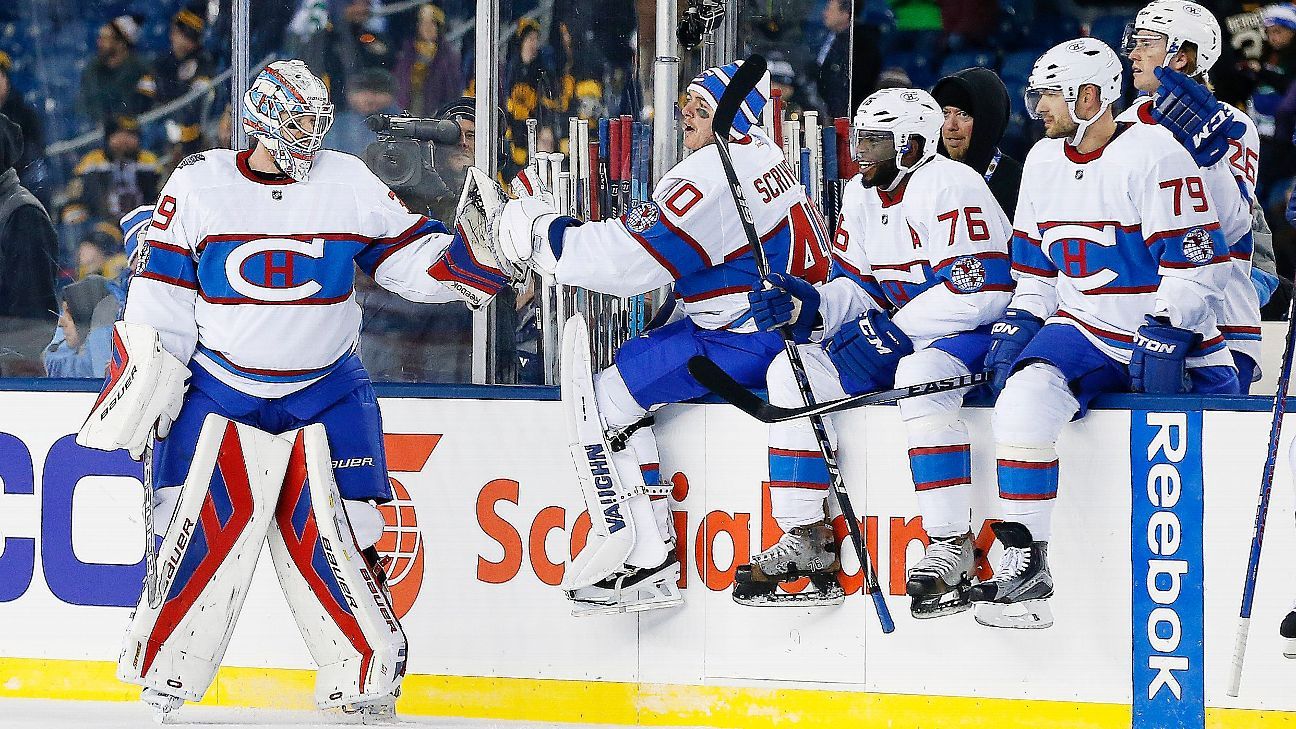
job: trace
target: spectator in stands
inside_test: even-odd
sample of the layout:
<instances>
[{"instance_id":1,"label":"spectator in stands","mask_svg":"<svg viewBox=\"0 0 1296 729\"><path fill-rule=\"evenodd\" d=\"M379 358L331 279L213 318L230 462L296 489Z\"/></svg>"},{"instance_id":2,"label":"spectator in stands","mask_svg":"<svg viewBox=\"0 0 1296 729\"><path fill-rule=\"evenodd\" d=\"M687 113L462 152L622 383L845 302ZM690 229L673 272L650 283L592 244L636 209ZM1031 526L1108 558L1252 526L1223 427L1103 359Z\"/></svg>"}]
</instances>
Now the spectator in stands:
<instances>
[{"instance_id":1,"label":"spectator in stands","mask_svg":"<svg viewBox=\"0 0 1296 729\"><path fill-rule=\"evenodd\" d=\"M98 275L110 280L117 280L127 266L127 259L119 226L102 220L93 226L78 246L77 261L78 265L77 278L82 279L92 275Z\"/></svg>"},{"instance_id":2,"label":"spectator in stands","mask_svg":"<svg viewBox=\"0 0 1296 729\"><path fill-rule=\"evenodd\" d=\"M511 179L526 162L526 119L534 117L539 120L542 134L546 131L559 136L566 130L554 128L561 121L549 111L555 97L554 73L542 64L540 24L532 19L523 17L509 40L504 71L505 107L509 126L506 144L509 150L508 165L503 171L504 179Z\"/></svg>"},{"instance_id":3,"label":"spectator in stands","mask_svg":"<svg viewBox=\"0 0 1296 729\"><path fill-rule=\"evenodd\" d=\"M88 152L76 166L66 192L68 202L62 213L62 221L67 224L78 224L100 220L115 221L138 205L155 202L159 187L158 159L151 151L141 150L138 119L130 116L114 116L105 121L105 146Z\"/></svg>"},{"instance_id":4,"label":"spectator in stands","mask_svg":"<svg viewBox=\"0 0 1296 729\"><path fill-rule=\"evenodd\" d=\"M22 129L23 143L22 150L14 166L25 186L32 190L34 170L29 169L34 162L43 158L45 149L44 125L39 115L10 84L9 74L12 68L12 59L4 52L0 50L0 112L17 124Z\"/></svg>"},{"instance_id":5,"label":"spectator in stands","mask_svg":"<svg viewBox=\"0 0 1296 729\"><path fill-rule=\"evenodd\" d=\"M984 176L992 193L1009 219L1013 218L1022 176L1022 166L1020 162L1002 153L998 147L1005 131L1010 113L1010 102L1005 84L994 72L984 68L975 67L956 72L939 80L932 90L932 95L943 110L946 119L941 130L939 153L968 165Z\"/></svg>"},{"instance_id":6,"label":"spectator in stands","mask_svg":"<svg viewBox=\"0 0 1296 729\"><path fill-rule=\"evenodd\" d=\"M0 113L0 187L0 279L0 376L33 376L41 373L40 354L58 319L54 289L57 272L57 237L49 216L39 201L21 185L14 167L22 149L22 129Z\"/></svg>"},{"instance_id":7,"label":"spectator in stands","mask_svg":"<svg viewBox=\"0 0 1296 729\"><path fill-rule=\"evenodd\" d=\"M112 351L111 334L120 306L103 276L92 275L67 285L62 292L61 313L53 340L46 348L43 359L46 374L51 377L103 378Z\"/></svg>"},{"instance_id":8,"label":"spectator in stands","mask_svg":"<svg viewBox=\"0 0 1296 729\"><path fill-rule=\"evenodd\" d=\"M170 50L153 61L138 84L138 91L156 106L166 104L185 95L193 88L206 85L214 74L213 62L201 43L206 25L200 9L184 8L175 15L171 23L169 36ZM176 159L201 150L201 104L193 103L174 112L167 121L167 139L173 146L172 157Z\"/></svg>"},{"instance_id":9,"label":"spectator in stands","mask_svg":"<svg viewBox=\"0 0 1296 729\"><path fill-rule=\"evenodd\" d=\"M368 68L353 74L348 82L345 94L346 108L336 113L334 123L325 136L325 148L337 150L360 156L368 145L377 139L376 133L368 127L365 120L370 116L378 113L399 114L400 110L394 103L394 84L391 73L381 68Z\"/></svg>"},{"instance_id":10,"label":"spectator in stands","mask_svg":"<svg viewBox=\"0 0 1296 729\"><path fill-rule=\"evenodd\" d=\"M84 71L81 81L80 101L81 113L94 122L100 123L110 116L138 114L145 107L145 100L138 92L139 81L145 72L145 65L134 49L140 30L138 21L132 16L125 15L112 19L98 30L96 57Z\"/></svg>"},{"instance_id":11,"label":"spectator in stands","mask_svg":"<svg viewBox=\"0 0 1296 729\"><path fill-rule=\"evenodd\" d=\"M349 0L345 5L338 19L335 15L333 43L348 74L363 68L376 67L390 68L394 52L385 32L385 19L374 14L375 5L382 6L380 0Z\"/></svg>"},{"instance_id":12,"label":"spectator in stands","mask_svg":"<svg viewBox=\"0 0 1296 729\"><path fill-rule=\"evenodd\" d=\"M801 116L803 109L801 96L799 92L800 87L795 70L782 52L773 49L767 55L768 70L771 78L771 92L777 91L782 102L786 114L789 118Z\"/></svg>"},{"instance_id":13,"label":"spectator in stands","mask_svg":"<svg viewBox=\"0 0 1296 729\"><path fill-rule=\"evenodd\" d=\"M855 26L856 34L852 61L851 26L859 8L859 0L828 0L825 5L822 19L828 34L816 57L815 76L817 91L824 104L824 111L832 118L852 116L856 105L874 90L881 67L881 57L878 49L879 29L874 25L861 22Z\"/></svg>"},{"instance_id":14,"label":"spectator in stands","mask_svg":"<svg viewBox=\"0 0 1296 729\"><path fill-rule=\"evenodd\" d=\"M446 22L445 12L435 4L429 2L419 7L417 15L416 35L408 40L397 56L395 74L397 89L396 98L398 105L414 116L427 117L445 103L459 97L465 87L460 74L460 58L458 52L448 43L442 43Z\"/></svg>"},{"instance_id":15,"label":"spectator in stands","mask_svg":"<svg viewBox=\"0 0 1296 729\"><path fill-rule=\"evenodd\" d=\"M1278 201L1271 198L1281 186L1274 184L1296 174L1296 151L1291 143L1296 111L1296 83L1296 12L1296 6L1288 3L1267 6L1263 12L1265 39L1260 62L1250 62L1256 83L1247 109L1257 126L1261 142L1260 151L1262 162L1257 183L1257 194L1267 207L1278 207Z\"/></svg>"}]
</instances>

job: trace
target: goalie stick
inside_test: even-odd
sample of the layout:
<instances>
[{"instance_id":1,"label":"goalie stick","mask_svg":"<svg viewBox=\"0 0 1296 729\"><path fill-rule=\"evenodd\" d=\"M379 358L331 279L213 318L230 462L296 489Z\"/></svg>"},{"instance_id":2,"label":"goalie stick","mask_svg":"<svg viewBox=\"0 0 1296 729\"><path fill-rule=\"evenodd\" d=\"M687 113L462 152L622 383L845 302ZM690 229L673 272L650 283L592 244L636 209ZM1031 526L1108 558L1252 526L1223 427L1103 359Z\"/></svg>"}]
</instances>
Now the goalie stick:
<instances>
[{"instance_id":1,"label":"goalie stick","mask_svg":"<svg viewBox=\"0 0 1296 729\"><path fill-rule=\"evenodd\" d=\"M1231 698L1239 695L1259 565L1283 419L1293 364L1293 350L1296 343L1296 297L1289 303L1287 332L1272 410L1272 416L1265 460L1261 480L1253 534L1244 581L1238 625L1227 693Z\"/></svg>"},{"instance_id":2,"label":"goalie stick","mask_svg":"<svg viewBox=\"0 0 1296 729\"><path fill-rule=\"evenodd\" d=\"M885 404L907 398L973 387L988 383L993 375L988 372L980 372L962 376L946 378L904 387L863 393L797 408L786 408L773 405L739 383L713 361L704 356L693 356L688 363L689 373L714 394L761 422L776 423L802 418L819 416L869 405Z\"/></svg>"},{"instance_id":3,"label":"goalie stick","mask_svg":"<svg viewBox=\"0 0 1296 729\"><path fill-rule=\"evenodd\" d=\"M771 272L770 264L754 225L751 213L735 171L728 146L727 137L740 105L766 72L766 61L762 56L754 54L745 60L736 72L716 105L713 127L715 141L724 172L746 237L752 250L757 270L762 279L767 279ZM866 589L871 596L883 633L892 633L895 628L855 514L821 417L811 416L810 421L829 476L831 486L845 521L862 570L866 577ZM780 330L789 361L803 399L808 406L815 404L809 381L796 344L788 328L783 326Z\"/></svg>"}]
</instances>

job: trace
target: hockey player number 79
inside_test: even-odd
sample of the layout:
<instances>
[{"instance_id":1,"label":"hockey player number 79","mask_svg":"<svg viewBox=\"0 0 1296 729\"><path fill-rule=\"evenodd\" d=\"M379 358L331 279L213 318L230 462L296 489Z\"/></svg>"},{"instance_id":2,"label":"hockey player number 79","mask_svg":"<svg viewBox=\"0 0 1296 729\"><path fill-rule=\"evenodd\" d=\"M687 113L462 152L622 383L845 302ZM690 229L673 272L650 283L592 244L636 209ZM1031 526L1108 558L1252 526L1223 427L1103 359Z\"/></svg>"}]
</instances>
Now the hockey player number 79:
<instances>
[{"instance_id":1,"label":"hockey player number 79","mask_svg":"<svg viewBox=\"0 0 1296 729\"><path fill-rule=\"evenodd\" d=\"M1209 210L1209 202L1206 196L1201 178L1197 177L1184 178L1167 180L1159 183L1159 188L1173 190L1173 214L1178 217L1182 211L1182 194L1186 190L1190 199L1195 201L1192 208L1194 212L1201 213Z\"/></svg>"}]
</instances>

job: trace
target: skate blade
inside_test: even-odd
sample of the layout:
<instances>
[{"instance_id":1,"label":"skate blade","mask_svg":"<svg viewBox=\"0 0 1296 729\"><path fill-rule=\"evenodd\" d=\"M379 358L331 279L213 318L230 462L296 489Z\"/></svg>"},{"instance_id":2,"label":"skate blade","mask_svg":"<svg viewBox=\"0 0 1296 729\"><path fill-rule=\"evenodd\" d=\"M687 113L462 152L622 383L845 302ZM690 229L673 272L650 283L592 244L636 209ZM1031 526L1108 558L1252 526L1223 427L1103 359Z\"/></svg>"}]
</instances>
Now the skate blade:
<instances>
[{"instance_id":1,"label":"skate blade","mask_svg":"<svg viewBox=\"0 0 1296 729\"><path fill-rule=\"evenodd\" d=\"M971 602L965 599L919 606L919 600L915 599L911 605L911 615L916 619L933 619L962 613L972 608Z\"/></svg>"},{"instance_id":2,"label":"skate blade","mask_svg":"<svg viewBox=\"0 0 1296 729\"><path fill-rule=\"evenodd\" d=\"M736 604L752 607L827 607L838 606L844 602L844 592L838 585L836 589L825 592L816 591L810 588L796 594L777 591L746 596L731 594L733 600Z\"/></svg>"},{"instance_id":3,"label":"skate blade","mask_svg":"<svg viewBox=\"0 0 1296 729\"><path fill-rule=\"evenodd\" d=\"M639 612L676 607L684 603L682 595L672 582L667 589L656 588L652 589L638 588L638 598L611 602L598 602L573 599L574 606L572 612L573 617L582 617L598 615L610 615L631 612Z\"/></svg>"},{"instance_id":4,"label":"skate blade","mask_svg":"<svg viewBox=\"0 0 1296 729\"><path fill-rule=\"evenodd\" d=\"M981 602L976 605L975 619L978 623L990 627L1014 629L1044 629L1053 626L1053 615L1046 599L1037 599L1008 604L1000 603Z\"/></svg>"},{"instance_id":5,"label":"skate blade","mask_svg":"<svg viewBox=\"0 0 1296 729\"><path fill-rule=\"evenodd\" d=\"M1284 641L1283 656L1289 659L1296 659L1296 638L1286 638Z\"/></svg>"}]
</instances>

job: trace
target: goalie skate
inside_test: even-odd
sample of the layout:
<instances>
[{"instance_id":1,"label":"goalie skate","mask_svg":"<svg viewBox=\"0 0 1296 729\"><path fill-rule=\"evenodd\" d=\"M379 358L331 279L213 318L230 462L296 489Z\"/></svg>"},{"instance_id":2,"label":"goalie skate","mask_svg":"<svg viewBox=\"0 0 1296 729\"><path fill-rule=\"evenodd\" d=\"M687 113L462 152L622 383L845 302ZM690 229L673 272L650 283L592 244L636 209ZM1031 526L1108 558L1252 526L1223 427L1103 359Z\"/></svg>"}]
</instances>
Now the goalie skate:
<instances>
[{"instance_id":1,"label":"goalie skate","mask_svg":"<svg viewBox=\"0 0 1296 729\"><path fill-rule=\"evenodd\" d=\"M185 703L185 699L147 687L141 691L141 700L154 709L154 722L161 724L168 723L173 713Z\"/></svg>"},{"instance_id":2,"label":"goalie skate","mask_svg":"<svg viewBox=\"0 0 1296 729\"><path fill-rule=\"evenodd\" d=\"M1296 606L1286 616L1280 624L1280 635L1284 640L1283 655L1287 658L1292 659L1296 659Z\"/></svg>"},{"instance_id":3,"label":"goalie skate","mask_svg":"<svg viewBox=\"0 0 1296 729\"><path fill-rule=\"evenodd\" d=\"M979 623L992 627L1022 629L1041 629L1051 627L1054 620L1047 600L1053 596L1053 583L1047 562L1047 542L1033 541L1029 530L1024 525L1014 522L999 522L990 527L1005 548L997 573L992 579L973 586L969 592L971 600L976 603L975 619Z\"/></svg>"},{"instance_id":4,"label":"goalie skate","mask_svg":"<svg viewBox=\"0 0 1296 729\"><path fill-rule=\"evenodd\" d=\"M680 566L676 553L672 548L662 564L652 568L644 568L627 565L622 569L591 585L566 591L566 596L576 604L571 614L576 617L642 611L674 607L683 603L683 597L678 587L680 575Z\"/></svg>"},{"instance_id":5,"label":"goalie skate","mask_svg":"<svg viewBox=\"0 0 1296 729\"><path fill-rule=\"evenodd\" d=\"M969 592L975 569L975 549L971 533L945 538L932 538L923 557L908 573L906 592L912 599L911 614L917 619L927 619L960 613L971 607Z\"/></svg>"},{"instance_id":6,"label":"goalie skate","mask_svg":"<svg viewBox=\"0 0 1296 729\"><path fill-rule=\"evenodd\" d=\"M788 606L797 607L838 605L844 600L844 592L836 578L840 565L832 533L825 523L820 522L792 528L770 549L753 556L751 563L737 567L732 597L739 604L759 607L770 606ZM778 586L807 577L811 583L799 592L780 591Z\"/></svg>"}]
</instances>

